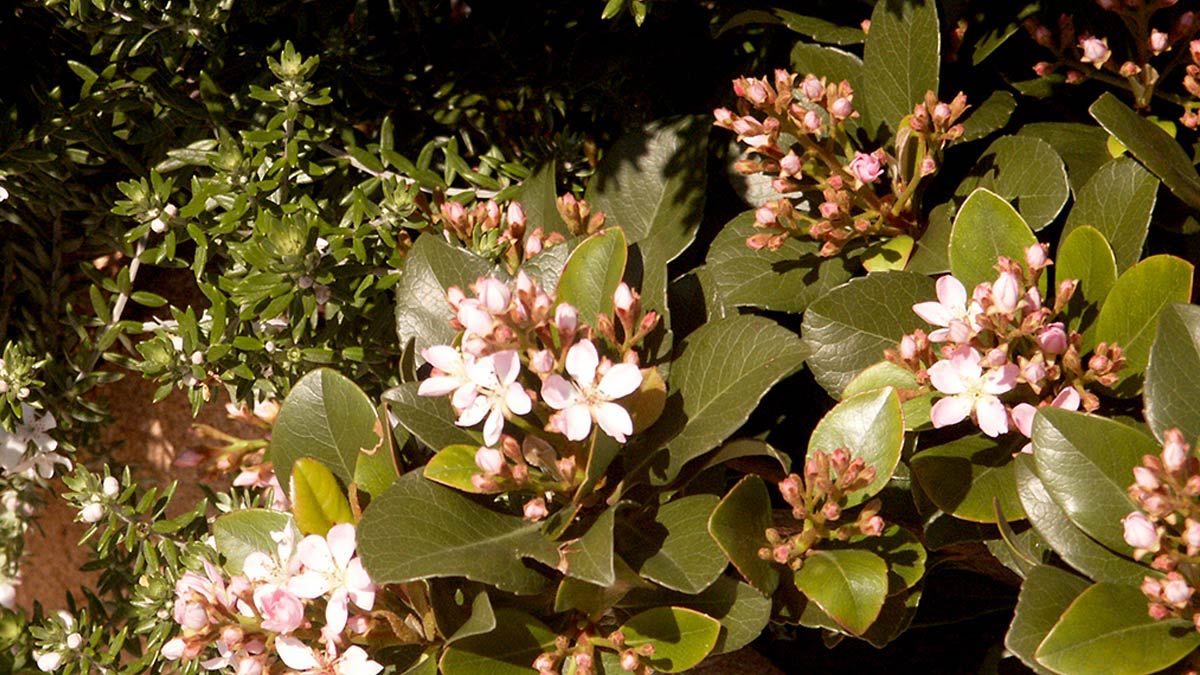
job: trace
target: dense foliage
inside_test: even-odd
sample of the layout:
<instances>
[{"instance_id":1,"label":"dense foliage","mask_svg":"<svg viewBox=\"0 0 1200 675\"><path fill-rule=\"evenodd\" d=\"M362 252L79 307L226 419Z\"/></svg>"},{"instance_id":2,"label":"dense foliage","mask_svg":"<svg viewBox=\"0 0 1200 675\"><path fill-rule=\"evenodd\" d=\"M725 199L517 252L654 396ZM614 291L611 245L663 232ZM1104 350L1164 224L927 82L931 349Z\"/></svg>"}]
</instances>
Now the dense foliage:
<instances>
[{"instance_id":1,"label":"dense foliage","mask_svg":"<svg viewBox=\"0 0 1200 675\"><path fill-rule=\"evenodd\" d=\"M1200 667L1200 384L1200 316L1192 302L1200 213L1200 22L1189 3L1164 0L1016 3L920 0L806 4L802 14L760 2L668 3L622 0L537 7L455 1L23 0L0 15L0 44L18 68L0 96L0 340L0 671L103 673L569 674L682 672L715 655L754 647L785 671L849 672L904 663L928 673L1193 673ZM207 443L174 461L234 478L193 505L112 466L112 451L95 441L107 419L106 386L124 376L154 381L157 402L181 391L195 412L229 397L229 414L262 430L249 439L206 428ZM47 498L74 505L102 577L57 612L19 608L21 540Z\"/></svg>"}]
</instances>

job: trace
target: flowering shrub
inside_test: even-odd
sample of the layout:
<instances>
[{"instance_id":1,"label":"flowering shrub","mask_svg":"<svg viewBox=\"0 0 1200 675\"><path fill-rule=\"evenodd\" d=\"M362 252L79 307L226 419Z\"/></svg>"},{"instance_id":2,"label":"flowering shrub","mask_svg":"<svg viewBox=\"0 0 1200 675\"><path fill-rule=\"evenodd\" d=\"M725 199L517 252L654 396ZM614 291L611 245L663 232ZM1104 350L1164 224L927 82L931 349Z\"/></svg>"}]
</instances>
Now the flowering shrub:
<instances>
[{"instance_id":1,"label":"flowering shrub","mask_svg":"<svg viewBox=\"0 0 1200 675\"><path fill-rule=\"evenodd\" d=\"M1200 671L1199 464L1200 314L1191 303L1200 176L1194 164L1200 72L1195 8L1168 0L1043 4L899 2L792 10L626 0L541 10L477 3L284 3L264 17L223 0L165 7L147 0L82 3L24 0L19 11L51 28L37 62L9 117L21 132L0 131L0 212L12 237L0 260L0 671L74 673L581 675L686 671L713 656L758 646L784 670L845 671L857 644L880 648L879 665L947 646L976 654L937 657L964 672L1003 652L1003 668L1072 675ZM217 479L197 504L116 467L96 438L106 385L124 373L155 382L157 401L181 390L195 412L228 396L227 414L255 429L247 438L204 424L173 463ZM60 478L100 578L60 607L29 602L20 573L24 536ZM1003 618L1004 647L963 637L981 614ZM985 586L1003 589L985 608L974 600ZM944 624L956 639L925 639Z\"/></svg>"}]
</instances>

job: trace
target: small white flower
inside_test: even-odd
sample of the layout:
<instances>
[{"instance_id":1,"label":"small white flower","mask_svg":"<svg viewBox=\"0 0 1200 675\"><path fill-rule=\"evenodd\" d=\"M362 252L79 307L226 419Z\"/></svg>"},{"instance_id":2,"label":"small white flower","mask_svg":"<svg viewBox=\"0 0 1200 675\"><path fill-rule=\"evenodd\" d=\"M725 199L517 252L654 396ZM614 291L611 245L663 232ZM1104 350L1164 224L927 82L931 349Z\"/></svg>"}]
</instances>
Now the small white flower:
<instances>
[{"instance_id":1,"label":"small white flower","mask_svg":"<svg viewBox=\"0 0 1200 675\"><path fill-rule=\"evenodd\" d=\"M560 430L571 440L582 440L589 435L594 420L606 434L623 443L633 431L632 419L625 408L612 402L634 392L642 384L642 375L636 365L623 363L610 366L597 383L596 377L599 364L598 353L590 340L582 340L569 349L566 361L566 370L573 377L574 383L556 374L551 375L544 381L541 391L543 400L552 408L559 411L554 417Z\"/></svg>"}]
</instances>

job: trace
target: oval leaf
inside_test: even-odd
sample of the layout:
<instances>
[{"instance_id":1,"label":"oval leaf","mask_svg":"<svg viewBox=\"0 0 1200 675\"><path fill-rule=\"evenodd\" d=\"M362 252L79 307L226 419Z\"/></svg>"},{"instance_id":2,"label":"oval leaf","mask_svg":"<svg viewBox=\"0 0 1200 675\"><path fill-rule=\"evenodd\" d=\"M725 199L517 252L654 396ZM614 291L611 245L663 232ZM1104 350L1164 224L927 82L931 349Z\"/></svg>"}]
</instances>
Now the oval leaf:
<instances>
[{"instance_id":1,"label":"oval leaf","mask_svg":"<svg viewBox=\"0 0 1200 675\"><path fill-rule=\"evenodd\" d=\"M1045 565L1039 565L1030 570L1022 584L1012 623L1005 637L1005 646L1023 662L1041 675L1054 674L1036 662L1034 656L1036 649L1073 601L1090 585L1086 580L1060 569Z\"/></svg>"},{"instance_id":2,"label":"oval leaf","mask_svg":"<svg viewBox=\"0 0 1200 675\"><path fill-rule=\"evenodd\" d=\"M977 433L943 445L921 451L911 461L912 470L923 491L938 508L963 520L986 523L997 522L993 500L998 499L1004 514L1010 520L1019 520L1025 516L1016 488L1012 455L1024 443L1024 439L1014 434L994 440Z\"/></svg>"},{"instance_id":3,"label":"oval leaf","mask_svg":"<svg viewBox=\"0 0 1200 675\"><path fill-rule=\"evenodd\" d=\"M241 574L244 560L251 552L261 552L273 556L278 556L279 543L272 535L291 529L294 541L299 541L299 536L292 518L289 514L265 509L246 509L229 513L219 516L213 523L213 533L217 550L225 559L224 568L231 574Z\"/></svg>"},{"instance_id":4,"label":"oval leaf","mask_svg":"<svg viewBox=\"0 0 1200 675\"><path fill-rule=\"evenodd\" d=\"M594 325L598 314L611 315L613 310L613 296L624 274L627 256L627 246L624 232L619 228L610 228L583 241L570 255L559 280L556 295L559 302L569 303L577 309L581 321Z\"/></svg>"},{"instance_id":5,"label":"oval leaf","mask_svg":"<svg viewBox=\"0 0 1200 675\"><path fill-rule=\"evenodd\" d=\"M648 644L654 647L652 655L644 658L654 669L666 673L681 672L695 666L714 649L721 627L720 621L694 610L678 607L657 607L635 615L618 629L624 634L626 646L633 648Z\"/></svg>"},{"instance_id":6,"label":"oval leaf","mask_svg":"<svg viewBox=\"0 0 1200 675\"><path fill-rule=\"evenodd\" d=\"M324 536L333 525L341 523L353 523L354 518L348 501L332 472L320 461L309 458L301 458L294 463L290 483L290 496L296 525L303 534L316 534Z\"/></svg>"},{"instance_id":7,"label":"oval leaf","mask_svg":"<svg viewBox=\"0 0 1200 675\"><path fill-rule=\"evenodd\" d=\"M353 481L360 452L378 452L383 445L375 408L370 399L355 383L334 370L321 368L307 374L294 386L283 402L273 429L268 455L282 484L288 485L293 463L302 456L318 459L347 485Z\"/></svg>"},{"instance_id":8,"label":"oval leaf","mask_svg":"<svg viewBox=\"0 0 1200 675\"><path fill-rule=\"evenodd\" d=\"M886 2L877 3L872 14L870 28L864 48L863 98L870 103L866 112L869 133L873 133L882 124L897 130L902 119L911 113L915 104L923 100L927 91L939 92L939 82L941 34L936 3L932 0L902 3Z\"/></svg>"},{"instance_id":9,"label":"oval leaf","mask_svg":"<svg viewBox=\"0 0 1200 675\"><path fill-rule=\"evenodd\" d=\"M472 481L472 476L482 472L475 462L475 456L480 446L457 444L443 448L429 460L423 471L425 478L468 493L481 494L502 491L499 487L489 491L480 490Z\"/></svg>"},{"instance_id":10,"label":"oval leaf","mask_svg":"<svg viewBox=\"0 0 1200 675\"><path fill-rule=\"evenodd\" d=\"M1146 420L1155 435L1161 439L1168 428L1179 428L1186 439L1194 439L1200 436L1200 379L1196 378L1200 371L1200 307L1181 304L1170 304L1161 311L1155 338L1150 351L1145 380L1145 404Z\"/></svg>"},{"instance_id":11,"label":"oval leaf","mask_svg":"<svg viewBox=\"0 0 1200 675\"><path fill-rule=\"evenodd\" d=\"M712 584L726 568L727 562L720 548L708 532L707 523L719 501L716 495L699 494L677 499L658 508L650 521L638 519L623 523L620 540L620 553L628 564L642 576L669 589L691 594L699 593Z\"/></svg>"},{"instance_id":12,"label":"oval leaf","mask_svg":"<svg viewBox=\"0 0 1200 675\"><path fill-rule=\"evenodd\" d=\"M971 193L957 213L950 236L949 259L951 272L968 290L985 281L991 282L998 276L995 267L998 256L1006 256L1014 261L1023 262L1025 248L1037 243L1037 238L1018 212L1002 197L984 188L980 188Z\"/></svg>"},{"instance_id":13,"label":"oval leaf","mask_svg":"<svg viewBox=\"0 0 1200 675\"><path fill-rule=\"evenodd\" d=\"M825 551L817 551L805 559L804 565L795 574L796 586L841 626L854 635L862 635L877 618L887 597L888 585L888 568L884 560L872 552L856 549L838 549Z\"/></svg>"},{"instance_id":14,"label":"oval leaf","mask_svg":"<svg viewBox=\"0 0 1200 675\"><path fill-rule=\"evenodd\" d=\"M809 458L816 449L829 453L839 448L846 448L854 458L859 458L876 470L876 478L867 488L847 495L847 507L860 504L876 494L888 483L899 461L904 441L904 427L899 396L890 386L879 390L866 392L840 402L820 421L810 437L808 448Z\"/></svg>"},{"instance_id":15,"label":"oval leaf","mask_svg":"<svg viewBox=\"0 0 1200 675\"><path fill-rule=\"evenodd\" d=\"M1089 109L1090 114L1136 158L1165 183L1178 198L1195 208L1200 208L1200 177L1197 173L1192 162L1177 141L1152 121L1147 120L1124 104L1111 93L1104 93Z\"/></svg>"},{"instance_id":16,"label":"oval leaf","mask_svg":"<svg viewBox=\"0 0 1200 675\"><path fill-rule=\"evenodd\" d=\"M713 511L708 521L708 531L726 556L749 583L765 595L773 594L779 582L779 571L773 563L759 558L758 551L767 545L766 530L773 526L770 497L765 484L761 478L751 475L742 479L721 501Z\"/></svg>"},{"instance_id":17,"label":"oval leaf","mask_svg":"<svg viewBox=\"0 0 1200 675\"><path fill-rule=\"evenodd\" d=\"M1130 157L1119 157L1105 164L1084 185L1068 217L1060 241L1064 241L1076 229L1082 226L1093 226L1111 246L1119 272L1129 268L1139 260L1156 200L1158 180Z\"/></svg>"},{"instance_id":18,"label":"oval leaf","mask_svg":"<svg viewBox=\"0 0 1200 675\"><path fill-rule=\"evenodd\" d=\"M503 608L495 611L496 629L487 633L463 638L446 648L440 662L440 672L444 675L528 675L533 672L531 665L540 653L553 649L556 633L547 626L528 614L515 609Z\"/></svg>"},{"instance_id":19,"label":"oval leaf","mask_svg":"<svg viewBox=\"0 0 1200 675\"><path fill-rule=\"evenodd\" d=\"M1090 329L1117 278L1118 270L1112 250L1108 242L1100 232L1091 226L1079 226L1061 240L1055 262L1055 277L1056 283L1069 279L1076 279L1079 283L1066 312L1068 328L1082 332Z\"/></svg>"},{"instance_id":20,"label":"oval leaf","mask_svg":"<svg viewBox=\"0 0 1200 675\"><path fill-rule=\"evenodd\" d=\"M456 332L449 323L455 314L446 299L446 290L453 285L465 290L480 277L493 273L494 269L489 261L469 251L452 246L437 236L419 236L413 247L405 257L402 276L396 287L396 328L401 345L413 338L417 354L431 345L450 343Z\"/></svg>"},{"instance_id":21,"label":"oval leaf","mask_svg":"<svg viewBox=\"0 0 1200 675\"><path fill-rule=\"evenodd\" d=\"M1031 229L1040 230L1054 220L1065 204L1070 192L1065 166L1062 159L1050 144L1034 136L1001 136L984 152L971 172L956 189L956 195L962 197L981 187L995 193L1013 205Z\"/></svg>"},{"instance_id":22,"label":"oval leaf","mask_svg":"<svg viewBox=\"0 0 1200 675\"><path fill-rule=\"evenodd\" d=\"M435 451L457 444L479 447L482 443L482 434L455 425L456 416L447 397L427 397L418 395L419 382L410 382L386 391L382 398L389 403L389 409L399 423L419 441Z\"/></svg>"}]
</instances>

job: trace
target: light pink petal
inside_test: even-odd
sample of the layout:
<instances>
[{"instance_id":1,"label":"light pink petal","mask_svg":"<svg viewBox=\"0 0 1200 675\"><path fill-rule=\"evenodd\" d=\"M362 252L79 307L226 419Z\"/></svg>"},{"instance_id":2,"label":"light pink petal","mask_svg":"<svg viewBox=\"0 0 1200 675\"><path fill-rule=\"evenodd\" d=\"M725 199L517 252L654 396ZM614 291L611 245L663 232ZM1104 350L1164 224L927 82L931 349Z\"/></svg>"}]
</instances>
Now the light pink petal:
<instances>
[{"instance_id":1,"label":"light pink petal","mask_svg":"<svg viewBox=\"0 0 1200 675\"><path fill-rule=\"evenodd\" d=\"M473 383L465 383L458 387L453 393L451 400L452 406L457 410L462 410L470 406L478 396L478 391Z\"/></svg>"},{"instance_id":2,"label":"light pink petal","mask_svg":"<svg viewBox=\"0 0 1200 675\"><path fill-rule=\"evenodd\" d=\"M983 396L976 402L975 410L977 421L982 431L990 437L995 437L1008 432L1008 412L1002 402L994 396Z\"/></svg>"},{"instance_id":3,"label":"light pink petal","mask_svg":"<svg viewBox=\"0 0 1200 675\"><path fill-rule=\"evenodd\" d=\"M369 659L367 653L361 647L351 646L343 653L336 666L337 675L376 675L383 670L383 666Z\"/></svg>"},{"instance_id":4,"label":"light pink petal","mask_svg":"<svg viewBox=\"0 0 1200 675\"><path fill-rule=\"evenodd\" d=\"M1027 438L1031 436L1031 430L1032 422L1037 410L1033 405L1026 403L1021 403L1014 407L1011 413L1012 420L1018 431Z\"/></svg>"},{"instance_id":5,"label":"light pink petal","mask_svg":"<svg viewBox=\"0 0 1200 675\"><path fill-rule=\"evenodd\" d=\"M562 411L563 417L564 415L566 435L569 440L575 441L582 440L588 436L591 430L592 419L590 409L585 405L581 404L577 404L569 407Z\"/></svg>"},{"instance_id":6,"label":"light pink petal","mask_svg":"<svg viewBox=\"0 0 1200 675\"><path fill-rule=\"evenodd\" d=\"M572 375L577 382L584 386L591 386L595 381L595 372L599 363L597 350L590 340L582 340L571 347L568 351L566 362L566 371Z\"/></svg>"},{"instance_id":7,"label":"light pink petal","mask_svg":"<svg viewBox=\"0 0 1200 675\"><path fill-rule=\"evenodd\" d=\"M297 638L288 636L281 636L276 638L274 642L275 648L281 660L290 668L294 670L303 671L314 669L320 665L311 649Z\"/></svg>"},{"instance_id":8,"label":"light pink petal","mask_svg":"<svg viewBox=\"0 0 1200 675\"><path fill-rule=\"evenodd\" d=\"M984 377L983 391L989 394L996 395L1002 394L1011 390L1015 385L1020 372L1019 367L1014 364L1010 363L998 368L992 368Z\"/></svg>"},{"instance_id":9,"label":"light pink petal","mask_svg":"<svg viewBox=\"0 0 1200 675\"><path fill-rule=\"evenodd\" d=\"M455 425L466 427L474 426L484 419L491 409L488 399L483 396L477 396L471 404L462 410L458 419Z\"/></svg>"},{"instance_id":10,"label":"light pink petal","mask_svg":"<svg viewBox=\"0 0 1200 675\"><path fill-rule=\"evenodd\" d=\"M319 535L312 534L305 537L297 546L296 555L304 566L309 570L320 572L332 572L334 568L333 556L326 539Z\"/></svg>"},{"instance_id":11,"label":"light pink petal","mask_svg":"<svg viewBox=\"0 0 1200 675\"><path fill-rule=\"evenodd\" d=\"M354 555L356 548L356 541L355 526L350 523L340 523L330 528L326 535L327 540L337 568L344 569Z\"/></svg>"},{"instance_id":12,"label":"light pink petal","mask_svg":"<svg viewBox=\"0 0 1200 675\"><path fill-rule=\"evenodd\" d=\"M365 610L372 610L374 603L376 586L365 571L360 558L354 558L346 568L346 584L351 598L358 607Z\"/></svg>"},{"instance_id":13,"label":"light pink petal","mask_svg":"<svg viewBox=\"0 0 1200 675\"><path fill-rule=\"evenodd\" d=\"M462 356L458 349L445 345L436 345L422 350L422 355L424 359L438 369L446 373L461 373L463 369L463 361Z\"/></svg>"},{"instance_id":14,"label":"light pink petal","mask_svg":"<svg viewBox=\"0 0 1200 675\"><path fill-rule=\"evenodd\" d=\"M970 340L972 335L972 327L966 321L956 318L950 321L949 326L945 331L946 340L955 343L964 343Z\"/></svg>"},{"instance_id":15,"label":"light pink petal","mask_svg":"<svg viewBox=\"0 0 1200 675\"><path fill-rule=\"evenodd\" d=\"M930 301L913 304L912 309L920 318L933 325L942 326L948 326L950 321L954 316L945 306L938 302Z\"/></svg>"},{"instance_id":16,"label":"light pink petal","mask_svg":"<svg viewBox=\"0 0 1200 675\"><path fill-rule=\"evenodd\" d=\"M931 420L935 428L940 428L958 423L965 419L970 414L972 407L971 401L964 397L953 396L940 399L931 408Z\"/></svg>"},{"instance_id":17,"label":"light pink petal","mask_svg":"<svg viewBox=\"0 0 1200 675\"><path fill-rule=\"evenodd\" d=\"M325 628L334 634L341 633L345 627L348 617L348 591L344 588L337 588L329 598L327 603L325 612L326 624Z\"/></svg>"},{"instance_id":18,"label":"light pink petal","mask_svg":"<svg viewBox=\"0 0 1200 675\"><path fill-rule=\"evenodd\" d=\"M1077 411L1081 403L1081 398L1078 392L1073 387L1069 387L1058 394L1052 403L1052 406L1066 410Z\"/></svg>"},{"instance_id":19,"label":"light pink petal","mask_svg":"<svg viewBox=\"0 0 1200 675\"><path fill-rule=\"evenodd\" d=\"M560 375L552 374L543 382L541 389L541 396L545 403L555 410L563 410L574 404L578 398L576 388Z\"/></svg>"},{"instance_id":20,"label":"light pink petal","mask_svg":"<svg viewBox=\"0 0 1200 675\"><path fill-rule=\"evenodd\" d=\"M498 314L507 310L511 297L511 293L507 285L491 277L479 279L476 283L476 293L485 309L493 314Z\"/></svg>"},{"instance_id":21,"label":"light pink petal","mask_svg":"<svg viewBox=\"0 0 1200 675\"><path fill-rule=\"evenodd\" d=\"M524 415L529 413L532 408L532 402L528 394L523 387L516 383L508 384L505 394L505 404L511 412L517 415Z\"/></svg>"},{"instance_id":22,"label":"light pink petal","mask_svg":"<svg viewBox=\"0 0 1200 675\"><path fill-rule=\"evenodd\" d=\"M466 363L466 368L467 374L471 381L481 388L493 389L498 387L499 382L495 370L495 363L492 356L488 356L474 361Z\"/></svg>"},{"instance_id":23,"label":"light pink petal","mask_svg":"<svg viewBox=\"0 0 1200 675\"><path fill-rule=\"evenodd\" d=\"M929 340L934 343L945 342L950 338L950 330L942 328L944 329L933 330L929 335Z\"/></svg>"},{"instance_id":24,"label":"light pink petal","mask_svg":"<svg viewBox=\"0 0 1200 675\"><path fill-rule=\"evenodd\" d=\"M932 384L939 391L946 394L955 395L965 392L967 388L964 383L952 360L942 360L929 367L928 372Z\"/></svg>"},{"instance_id":25,"label":"light pink petal","mask_svg":"<svg viewBox=\"0 0 1200 675\"><path fill-rule=\"evenodd\" d=\"M486 336L490 334L494 324L493 316L480 306L478 301L467 299L460 303L457 317L469 333Z\"/></svg>"},{"instance_id":26,"label":"light pink petal","mask_svg":"<svg viewBox=\"0 0 1200 675\"><path fill-rule=\"evenodd\" d=\"M491 409L484 426L483 431L484 442L490 446L494 446L499 442L504 423L504 416L499 406Z\"/></svg>"},{"instance_id":27,"label":"light pink petal","mask_svg":"<svg viewBox=\"0 0 1200 675\"><path fill-rule=\"evenodd\" d=\"M936 294L940 303L949 309L961 311L966 305L968 296L965 288L961 282L951 275L944 275L937 280L936 285Z\"/></svg>"},{"instance_id":28,"label":"light pink petal","mask_svg":"<svg viewBox=\"0 0 1200 675\"><path fill-rule=\"evenodd\" d=\"M287 589L300 598L311 599L321 597L330 590L330 584L324 574L313 572L304 572L291 578L287 584Z\"/></svg>"},{"instance_id":29,"label":"light pink petal","mask_svg":"<svg viewBox=\"0 0 1200 675\"><path fill-rule=\"evenodd\" d=\"M633 432L633 427L631 417L623 407L615 403L601 403L593 409L596 421L604 432L619 442L625 442L627 436Z\"/></svg>"},{"instance_id":30,"label":"light pink petal","mask_svg":"<svg viewBox=\"0 0 1200 675\"><path fill-rule=\"evenodd\" d=\"M609 399L618 399L628 395L637 390L642 382L642 376L640 370L633 364L622 363L613 366L604 374L597 389Z\"/></svg>"},{"instance_id":31,"label":"light pink petal","mask_svg":"<svg viewBox=\"0 0 1200 675\"><path fill-rule=\"evenodd\" d=\"M432 376L420 382L417 395L434 397L439 396L444 396L453 392L462 386L462 382L460 378L448 376Z\"/></svg>"},{"instance_id":32,"label":"light pink petal","mask_svg":"<svg viewBox=\"0 0 1200 675\"><path fill-rule=\"evenodd\" d=\"M515 382L520 372L520 361L516 352L511 350L497 352L491 356L496 376L501 385L506 385Z\"/></svg>"}]
</instances>

